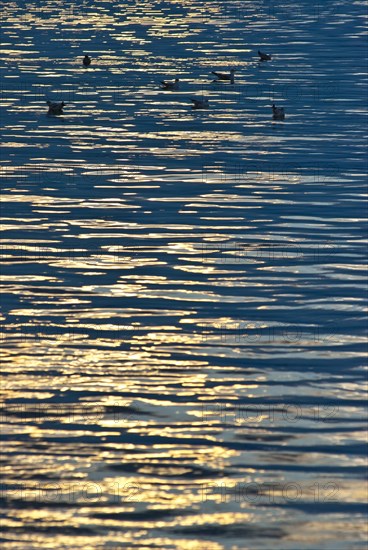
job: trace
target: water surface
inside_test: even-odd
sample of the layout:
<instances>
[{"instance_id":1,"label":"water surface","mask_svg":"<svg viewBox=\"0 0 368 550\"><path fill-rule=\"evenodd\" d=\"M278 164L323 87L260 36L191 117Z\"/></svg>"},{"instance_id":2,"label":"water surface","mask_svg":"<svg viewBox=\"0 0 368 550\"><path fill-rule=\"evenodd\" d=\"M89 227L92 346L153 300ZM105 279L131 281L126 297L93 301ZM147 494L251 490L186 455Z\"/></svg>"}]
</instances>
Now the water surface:
<instances>
[{"instance_id":1,"label":"water surface","mask_svg":"<svg viewBox=\"0 0 368 550\"><path fill-rule=\"evenodd\" d=\"M365 250L366 46L364 42L365 2L323 2L141 1L27 2L2 2L4 51L1 56L3 129L2 197L3 205L3 399L4 549L65 549L150 548L204 550L354 550L366 548L365 509L365 361L364 330ZM236 84L213 83L212 70L226 71L236 66ZM63 116L47 116L46 100L67 102ZM192 111L190 98L208 96L211 109ZM286 122L272 122L271 103L286 107ZM161 91L159 80L180 78L180 91ZM258 63L257 49L272 53L271 62ZM93 57L88 70L80 63L85 52Z\"/></svg>"}]
</instances>

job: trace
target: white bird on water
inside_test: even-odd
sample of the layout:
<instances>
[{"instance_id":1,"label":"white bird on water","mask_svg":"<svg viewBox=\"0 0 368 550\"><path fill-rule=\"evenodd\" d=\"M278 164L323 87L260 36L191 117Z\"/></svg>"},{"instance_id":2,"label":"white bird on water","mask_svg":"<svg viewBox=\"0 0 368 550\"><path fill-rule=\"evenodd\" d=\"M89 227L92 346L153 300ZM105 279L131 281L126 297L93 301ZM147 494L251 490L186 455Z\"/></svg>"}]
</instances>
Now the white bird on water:
<instances>
[{"instance_id":1,"label":"white bird on water","mask_svg":"<svg viewBox=\"0 0 368 550\"><path fill-rule=\"evenodd\" d=\"M66 104L62 101L63 102L51 102L50 100L46 100L48 101L46 102L49 107L48 114L56 115L63 114L63 108Z\"/></svg>"},{"instance_id":2,"label":"white bird on water","mask_svg":"<svg viewBox=\"0 0 368 550\"><path fill-rule=\"evenodd\" d=\"M235 73L235 69L231 69L230 72L231 73L221 73L213 71L212 72L217 78L217 80L214 80L214 82L221 81L221 80L226 81L230 81L232 85L233 83L234 85Z\"/></svg>"},{"instance_id":3,"label":"white bird on water","mask_svg":"<svg viewBox=\"0 0 368 550\"><path fill-rule=\"evenodd\" d=\"M261 50L258 50L258 54L260 58L260 61L267 61L272 59L271 56L271 55L265 53L260 51Z\"/></svg>"},{"instance_id":4,"label":"white bird on water","mask_svg":"<svg viewBox=\"0 0 368 550\"><path fill-rule=\"evenodd\" d=\"M179 88L179 79L177 78L173 81L161 81L161 83L163 87L163 89L170 90L178 90Z\"/></svg>"},{"instance_id":5,"label":"white bird on water","mask_svg":"<svg viewBox=\"0 0 368 550\"><path fill-rule=\"evenodd\" d=\"M192 109L207 109L209 106L209 102L207 98L203 98L201 99L191 99L191 100L193 103Z\"/></svg>"},{"instance_id":6,"label":"white bird on water","mask_svg":"<svg viewBox=\"0 0 368 550\"><path fill-rule=\"evenodd\" d=\"M273 119L276 120L284 120L285 118L285 112L284 108L280 107L276 107L274 103L272 106L273 115Z\"/></svg>"}]
</instances>

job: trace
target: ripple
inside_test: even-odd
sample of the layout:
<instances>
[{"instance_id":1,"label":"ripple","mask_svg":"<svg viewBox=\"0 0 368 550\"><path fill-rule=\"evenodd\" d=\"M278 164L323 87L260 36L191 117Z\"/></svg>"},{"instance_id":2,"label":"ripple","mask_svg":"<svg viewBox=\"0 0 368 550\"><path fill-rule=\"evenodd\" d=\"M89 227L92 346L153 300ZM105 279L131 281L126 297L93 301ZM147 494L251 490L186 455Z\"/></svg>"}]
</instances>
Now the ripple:
<instances>
[{"instance_id":1,"label":"ripple","mask_svg":"<svg viewBox=\"0 0 368 550\"><path fill-rule=\"evenodd\" d=\"M4 208L1 340L4 349L1 422L6 446L3 460L4 548L189 548L198 550L265 549L286 550L339 550L363 548L365 427L364 269L366 257L364 198L366 137L362 123L367 111L362 92L366 62L360 45L364 30L364 3L336 1L261 2L178 0L170 3L130 0L119 6L99 0L74 3L52 0L45 3L14 1L3 6L4 49L1 55L4 146L2 203ZM237 67L235 84L212 82L211 70L226 70ZM46 100L65 101L64 116L47 116ZM191 110L191 96L209 96L210 110ZM285 123L272 121L272 102L286 107ZM161 91L160 80L180 78L179 91ZM273 54L270 62L258 63L257 48ZM80 62L85 52L92 56L92 65L85 69Z\"/></svg>"}]
</instances>

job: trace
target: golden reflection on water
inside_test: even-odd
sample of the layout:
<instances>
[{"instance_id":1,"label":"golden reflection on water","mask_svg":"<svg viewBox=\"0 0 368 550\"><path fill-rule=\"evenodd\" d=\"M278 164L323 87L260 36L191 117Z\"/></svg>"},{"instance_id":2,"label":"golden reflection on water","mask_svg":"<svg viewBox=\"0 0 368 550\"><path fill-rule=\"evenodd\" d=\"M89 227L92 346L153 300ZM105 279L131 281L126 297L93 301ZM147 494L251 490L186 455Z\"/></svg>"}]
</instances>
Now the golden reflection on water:
<instances>
[{"instance_id":1,"label":"golden reflection on water","mask_svg":"<svg viewBox=\"0 0 368 550\"><path fill-rule=\"evenodd\" d=\"M362 378L363 340L358 328L363 310L363 257L361 199L361 103L350 80L365 74L361 59L345 37L360 37L363 31L359 3L353 3L349 17L338 12L341 2L309 7L305 4L173 0L163 3L130 0L120 5L97 0L74 3L50 0L45 3L9 3L3 6L4 47L0 60L4 73L2 92L5 160L1 169L4 237L2 288L5 296L1 338L4 349L1 420L5 439L3 500L8 513L4 521L3 548L84 548L171 548L197 550L294 550L298 548L341 550L363 546L363 479ZM238 68L235 85L213 83L211 70L228 70L231 65ZM271 121L271 102L286 104L287 120L281 126ZM47 117L46 99L66 102L63 116ZM191 97L209 96L210 110L191 110ZM180 91L161 91L160 80L180 78ZM258 63L257 47L273 53L272 63ZM93 57L90 68L80 66L85 52Z\"/></svg>"}]
</instances>

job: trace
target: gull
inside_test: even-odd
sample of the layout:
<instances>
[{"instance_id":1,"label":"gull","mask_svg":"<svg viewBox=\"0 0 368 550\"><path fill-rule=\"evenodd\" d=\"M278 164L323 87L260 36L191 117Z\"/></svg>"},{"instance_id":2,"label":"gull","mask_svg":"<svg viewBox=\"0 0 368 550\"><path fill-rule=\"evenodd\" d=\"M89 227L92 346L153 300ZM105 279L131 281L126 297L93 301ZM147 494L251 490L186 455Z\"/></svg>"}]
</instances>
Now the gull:
<instances>
[{"instance_id":1,"label":"gull","mask_svg":"<svg viewBox=\"0 0 368 550\"><path fill-rule=\"evenodd\" d=\"M84 59L83 57L83 65L86 67L90 65L91 63L91 59L88 55L85 55Z\"/></svg>"},{"instance_id":2,"label":"gull","mask_svg":"<svg viewBox=\"0 0 368 550\"><path fill-rule=\"evenodd\" d=\"M213 71L212 72L217 78L218 79L213 81L215 82L220 80L224 80L226 81L230 80L231 84L234 84L234 77L235 69L231 69L230 72L231 73L220 73Z\"/></svg>"},{"instance_id":3,"label":"gull","mask_svg":"<svg viewBox=\"0 0 368 550\"><path fill-rule=\"evenodd\" d=\"M276 107L274 103L272 106L273 115L273 119L276 120L284 120L285 118L285 112L284 108L280 107Z\"/></svg>"},{"instance_id":4,"label":"gull","mask_svg":"<svg viewBox=\"0 0 368 550\"><path fill-rule=\"evenodd\" d=\"M191 99L191 100L193 103L192 109L205 109L209 107L209 102L207 98L202 98L204 99Z\"/></svg>"},{"instance_id":5,"label":"gull","mask_svg":"<svg viewBox=\"0 0 368 550\"><path fill-rule=\"evenodd\" d=\"M272 59L271 56L271 55L264 53L259 50L258 49L258 54L260 58L260 61L267 61Z\"/></svg>"},{"instance_id":6,"label":"gull","mask_svg":"<svg viewBox=\"0 0 368 550\"><path fill-rule=\"evenodd\" d=\"M161 81L161 83L164 89L169 90L178 90L179 88L179 79L177 78L173 81Z\"/></svg>"},{"instance_id":7,"label":"gull","mask_svg":"<svg viewBox=\"0 0 368 550\"><path fill-rule=\"evenodd\" d=\"M52 102L48 100L47 102L46 102L49 107L48 115L49 114L56 115L63 114L63 108L66 104L62 101L63 102Z\"/></svg>"}]
</instances>

